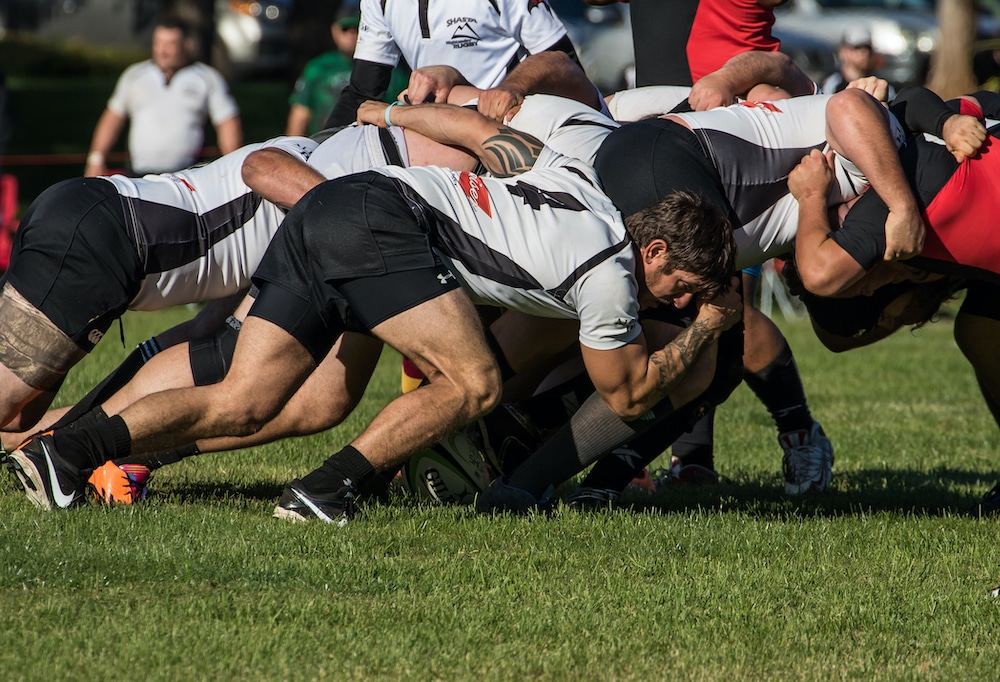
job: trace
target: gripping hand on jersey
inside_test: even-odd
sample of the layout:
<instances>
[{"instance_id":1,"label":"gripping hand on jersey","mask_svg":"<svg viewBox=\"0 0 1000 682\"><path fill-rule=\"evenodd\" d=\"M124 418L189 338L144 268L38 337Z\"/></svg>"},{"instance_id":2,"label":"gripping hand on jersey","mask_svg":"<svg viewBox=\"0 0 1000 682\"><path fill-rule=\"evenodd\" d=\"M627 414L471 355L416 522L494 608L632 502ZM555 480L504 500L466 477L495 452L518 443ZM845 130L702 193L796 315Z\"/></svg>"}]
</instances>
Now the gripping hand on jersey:
<instances>
[{"instance_id":1,"label":"gripping hand on jersey","mask_svg":"<svg viewBox=\"0 0 1000 682\"><path fill-rule=\"evenodd\" d=\"M424 67L414 70L411 74L407 90L399 96L408 104L417 104L433 102L447 102L451 89L457 85L469 85L467 81L458 70L450 66L441 65Z\"/></svg>"},{"instance_id":2,"label":"gripping hand on jersey","mask_svg":"<svg viewBox=\"0 0 1000 682\"><path fill-rule=\"evenodd\" d=\"M942 136L947 148L955 158L956 162L960 163L966 159L976 155L986 139L987 134L985 127L981 121L973 116L956 114L946 120L942 129Z\"/></svg>"}]
</instances>

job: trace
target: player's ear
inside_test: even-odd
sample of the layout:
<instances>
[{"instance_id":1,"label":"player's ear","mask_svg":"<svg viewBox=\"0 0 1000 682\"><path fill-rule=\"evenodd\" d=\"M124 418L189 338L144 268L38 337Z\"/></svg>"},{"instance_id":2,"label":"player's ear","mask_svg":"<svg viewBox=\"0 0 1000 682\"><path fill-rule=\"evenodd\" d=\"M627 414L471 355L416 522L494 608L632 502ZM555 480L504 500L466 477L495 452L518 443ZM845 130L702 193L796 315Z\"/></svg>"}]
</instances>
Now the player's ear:
<instances>
[{"instance_id":1,"label":"player's ear","mask_svg":"<svg viewBox=\"0 0 1000 682\"><path fill-rule=\"evenodd\" d=\"M644 262L648 265L654 265L661 260L665 261L668 255L668 250L666 242L662 239L653 239L641 249Z\"/></svg>"}]
</instances>

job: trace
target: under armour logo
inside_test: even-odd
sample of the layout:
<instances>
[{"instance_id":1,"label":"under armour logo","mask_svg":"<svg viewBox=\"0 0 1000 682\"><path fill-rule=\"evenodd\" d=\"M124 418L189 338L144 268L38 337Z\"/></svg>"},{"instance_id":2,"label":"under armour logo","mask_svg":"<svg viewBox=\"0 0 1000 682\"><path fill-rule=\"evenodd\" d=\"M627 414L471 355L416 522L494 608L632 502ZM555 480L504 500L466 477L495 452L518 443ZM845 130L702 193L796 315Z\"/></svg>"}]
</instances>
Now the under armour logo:
<instances>
[{"instance_id":1,"label":"under armour logo","mask_svg":"<svg viewBox=\"0 0 1000 682\"><path fill-rule=\"evenodd\" d=\"M449 279L455 279L455 276L450 271L446 273L440 273L436 275L440 283L443 285L447 284Z\"/></svg>"}]
</instances>

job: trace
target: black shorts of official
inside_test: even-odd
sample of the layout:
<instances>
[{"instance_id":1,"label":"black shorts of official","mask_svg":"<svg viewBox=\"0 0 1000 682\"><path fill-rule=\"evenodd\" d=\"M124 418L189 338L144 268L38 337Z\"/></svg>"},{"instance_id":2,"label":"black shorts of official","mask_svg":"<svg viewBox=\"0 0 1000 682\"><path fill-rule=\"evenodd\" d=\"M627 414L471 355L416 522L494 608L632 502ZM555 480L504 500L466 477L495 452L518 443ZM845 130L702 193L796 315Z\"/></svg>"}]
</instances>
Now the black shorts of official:
<instances>
[{"instance_id":1,"label":"black shorts of official","mask_svg":"<svg viewBox=\"0 0 1000 682\"><path fill-rule=\"evenodd\" d=\"M430 208L403 183L373 171L325 182L307 193L291 210L275 236L253 278L261 291L249 314L273 322L296 338L318 362L323 358L343 331L369 330L393 316L459 287L457 279L431 250L428 219Z\"/></svg>"},{"instance_id":2,"label":"black shorts of official","mask_svg":"<svg viewBox=\"0 0 1000 682\"><path fill-rule=\"evenodd\" d=\"M991 282L969 281L965 298L959 312L1000 321L1000 286Z\"/></svg>"},{"instance_id":3,"label":"black shorts of official","mask_svg":"<svg viewBox=\"0 0 1000 682\"><path fill-rule=\"evenodd\" d=\"M715 206L729 218L734 227L742 224L729 202L718 171L702 147L694 133L678 123L665 119L650 119L624 125L608 134L596 155L595 164L604 191L625 217L654 205L673 192L684 190L695 194Z\"/></svg>"},{"instance_id":4,"label":"black shorts of official","mask_svg":"<svg viewBox=\"0 0 1000 682\"><path fill-rule=\"evenodd\" d=\"M139 290L143 277L143 266L136 247L128 232L121 197L110 182L96 178L81 178L63 181L47 189L31 204L16 234L9 268L3 281L12 286L27 300L84 350L90 351L115 320L122 315Z\"/></svg>"}]
</instances>

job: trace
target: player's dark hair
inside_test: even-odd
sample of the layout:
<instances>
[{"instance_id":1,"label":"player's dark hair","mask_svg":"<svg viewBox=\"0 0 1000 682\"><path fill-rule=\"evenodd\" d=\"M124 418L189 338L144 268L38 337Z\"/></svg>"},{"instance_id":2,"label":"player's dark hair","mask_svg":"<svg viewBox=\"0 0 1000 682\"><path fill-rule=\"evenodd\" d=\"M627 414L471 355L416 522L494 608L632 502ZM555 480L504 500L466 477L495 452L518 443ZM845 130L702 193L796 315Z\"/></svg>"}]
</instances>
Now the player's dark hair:
<instances>
[{"instance_id":1,"label":"player's dark hair","mask_svg":"<svg viewBox=\"0 0 1000 682\"><path fill-rule=\"evenodd\" d=\"M163 16L157 22L156 27L180 31L182 38L186 39L192 37L192 29L191 24L184 20L174 16Z\"/></svg>"},{"instance_id":2,"label":"player's dark hair","mask_svg":"<svg viewBox=\"0 0 1000 682\"><path fill-rule=\"evenodd\" d=\"M634 241L642 248L656 239L662 239L667 245L669 271L680 269L700 276L705 283L704 294L712 299L729 288L731 279L736 270L736 248L732 225L726 215L717 208L697 195L686 191L677 191L668 195L657 203L625 218L625 226Z\"/></svg>"}]
</instances>

